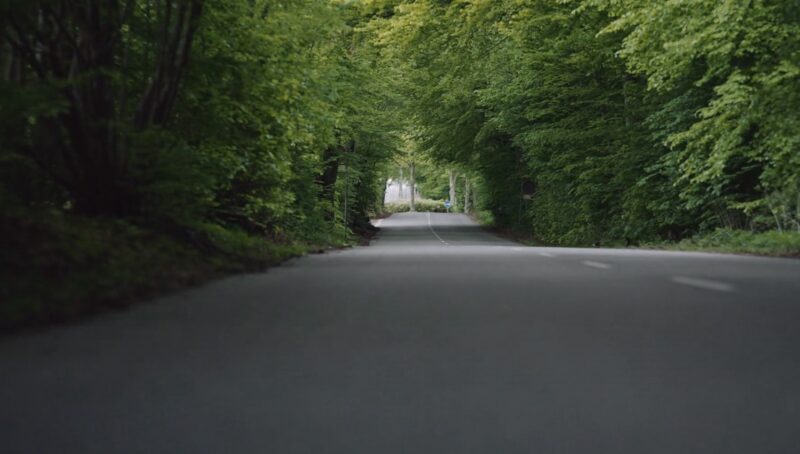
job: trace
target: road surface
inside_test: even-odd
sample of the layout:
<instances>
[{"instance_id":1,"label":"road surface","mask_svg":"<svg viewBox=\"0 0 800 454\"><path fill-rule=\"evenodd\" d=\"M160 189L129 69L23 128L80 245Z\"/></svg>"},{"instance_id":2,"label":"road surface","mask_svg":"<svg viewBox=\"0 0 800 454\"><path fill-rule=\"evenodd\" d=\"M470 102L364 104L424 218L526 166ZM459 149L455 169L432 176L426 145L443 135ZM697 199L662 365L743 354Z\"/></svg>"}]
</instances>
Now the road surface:
<instances>
[{"instance_id":1,"label":"road surface","mask_svg":"<svg viewBox=\"0 0 800 454\"><path fill-rule=\"evenodd\" d=\"M0 342L0 453L20 453L779 453L800 453L800 261L705 254L626 250L529 248L494 237L461 215L413 213L382 220L382 234L372 246L302 258L262 274L235 277L82 323L6 339Z\"/></svg>"}]
</instances>

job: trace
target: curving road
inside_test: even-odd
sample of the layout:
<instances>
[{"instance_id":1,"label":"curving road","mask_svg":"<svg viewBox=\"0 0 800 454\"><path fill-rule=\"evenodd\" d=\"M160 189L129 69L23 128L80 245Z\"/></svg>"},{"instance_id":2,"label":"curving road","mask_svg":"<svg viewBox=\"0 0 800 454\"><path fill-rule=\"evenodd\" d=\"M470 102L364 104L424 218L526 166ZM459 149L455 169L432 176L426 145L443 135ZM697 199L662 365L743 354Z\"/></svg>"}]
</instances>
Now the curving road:
<instances>
[{"instance_id":1,"label":"curving road","mask_svg":"<svg viewBox=\"0 0 800 454\"><path fill-rule=\"evenodd\" d=\"M397 215L382 221L382 233L372 246L298 259L262 274L235 277L82 323L0 341L0 452L5 453L720 453L798 453L800 445L800 261L692 253L591 249L530 248L493 237L461 215L416 213Z\"/></svg>"}]
</instances>

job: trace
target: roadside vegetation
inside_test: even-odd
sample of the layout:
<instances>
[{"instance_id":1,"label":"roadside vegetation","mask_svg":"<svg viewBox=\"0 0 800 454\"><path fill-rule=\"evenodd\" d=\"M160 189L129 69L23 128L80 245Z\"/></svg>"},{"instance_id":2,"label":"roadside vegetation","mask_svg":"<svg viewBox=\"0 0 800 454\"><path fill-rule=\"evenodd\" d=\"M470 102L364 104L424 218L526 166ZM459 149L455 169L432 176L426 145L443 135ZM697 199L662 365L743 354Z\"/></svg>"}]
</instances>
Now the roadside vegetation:
<instances>
[{"instance_id":1,"label":"roadside vegetation","mask_svg":"<svg viewBox=\"0 0 800 454\"><path fill-rule=\"evenodd\" d=\"M489 211L495 227L545 244L566 246L671 244L680 247L792 255L798 253L795 232L800 232L800 3L787 1L720 1L668 2L652 0L509 0L413 1L373 0L378 16L370 23L384 52L403 70L417 154L458 175L455 201L460 205L469 187L474 210ZM437 199L442 193L425 193Z\"/></svg>"},{"instance_id":2,"label":"roadside vegetation","mask_svg":"<svg viewBox=\"0 0 800 454\"><path fill-rule=\"evenodd\" d=\"M415 201L415 211L422 212L442 212L440 213L448 212L442 200L419 199ZM410 202L406 201L398 201L400 202L385 203L383 210L383 214L392 214L412 211L411 209Z\"/></svg>"},{"instance_id":3,"label":"roadside vegetation","mask_svg":"<svg viewBox=\"0 0 800 454\"><path fill-rule=\"evenodd\" d=\"M260 268L305 251L348 245L373 232L368 218L382 212L386 180L399 172L432 201L418 200L417 210L439 210L450 199L453 211L470 213L505 230L552 245L652 245L797 255L800 209L800 4L784 0L667 2L650 0L223 0L36 0L0 2L0 275L0 325L72 317L226 273ZM402 203L385 210L404 211Z\"/></svg>"},{"instance_id":4,"label":"roadside vegetation","mask_svg":"<svg viewBox=\"0 0 800 454\"><path fill-rule=\"evenodd\" d=\"M662 249L717 252L800 258L800 232L782 232L776 231L754 232L721 228L713 232L702 234L677 242L667 242L643 245L646 247Z\"/></svg>"},{"instance_id":5,"label":"roadside vegetation","mask_svg":"<svg viewBox=\"0 0 800 454\"><path fill-rule=\"evenodd\" d=\"M404 125L394 120L398 100L393 94L394 69L381 63L370 38L358 28L369 19L351 2L308 0L140 0L106 1L39 0L27 2L0 2L0 222L1 244L0 326L66 318L126 303L155 293L232 272L257 269L307 251L350 244L370 233L369 214L379 210L387 165L400 144L399 133Z\"/></svg>"}]
</instances>

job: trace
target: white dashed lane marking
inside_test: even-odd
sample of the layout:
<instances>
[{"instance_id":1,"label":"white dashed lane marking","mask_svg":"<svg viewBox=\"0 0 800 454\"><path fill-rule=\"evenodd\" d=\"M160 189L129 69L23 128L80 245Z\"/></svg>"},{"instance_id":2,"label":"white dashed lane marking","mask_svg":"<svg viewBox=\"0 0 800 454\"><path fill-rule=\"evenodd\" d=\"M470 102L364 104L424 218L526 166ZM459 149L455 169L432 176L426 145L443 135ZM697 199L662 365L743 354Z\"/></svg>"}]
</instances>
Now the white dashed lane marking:
<instances>
[{"instance_id":1,"label":"white dashed lane marking","mask_svg":"<svg viewBox=\"0 0 800 454\"><path fill-rule=\"evenodd\" d=\"M694 278L682 276L676 276L672 278L673 282L680 284L703 289L724 292L730 292L734 290L734 286L731 284L723 282L704 279Z\"/></svg>"},{"instance_id":2,"label":"white dashed lane marking","mask_svg":"<svg viewBox=\"0 0 800 454\"><path fill-rule=\"evenodd\" d=\"M553 254L548 252L536 252L537 255L544 257L550 258L554 258L557 257ZM516 252L525 252L531 250L531 248L529 247L513 247L512 250Z\"/></svg>"},{"instance_id":3,"label":"white dashed lane marking","mask_svg":"<svg viewBox=\"0 0 800 454\"><path fill-rule=\"evenodd\" d=\"M606 263L593 261L583 261L582 264L589 267L600 269L610 269L611 267L612 266Z\"/></svg>"}]
</instances>

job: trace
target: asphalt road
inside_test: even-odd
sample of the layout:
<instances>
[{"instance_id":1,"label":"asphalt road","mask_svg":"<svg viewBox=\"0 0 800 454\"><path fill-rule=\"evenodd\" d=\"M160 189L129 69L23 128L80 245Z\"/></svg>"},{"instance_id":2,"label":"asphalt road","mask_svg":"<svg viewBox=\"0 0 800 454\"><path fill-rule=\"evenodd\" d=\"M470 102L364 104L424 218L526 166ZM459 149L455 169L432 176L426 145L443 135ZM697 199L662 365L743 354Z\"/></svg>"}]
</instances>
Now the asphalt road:
<instances>
[{"instance_id":1,"label":"asphalt road","mask_svg":"<svg viewBox=\"0 0 800 454\"><path fill-rule=\"evenodd\" d=\"M371 246L299 259L265 273L231 278L79 324L8 338L0 342L0 453L790 453L800 453L800 261L691 253L590 249L526 248L485 233L462 215L399 214L383 221L381 237Z\"/></svg>"}]
</instances>

